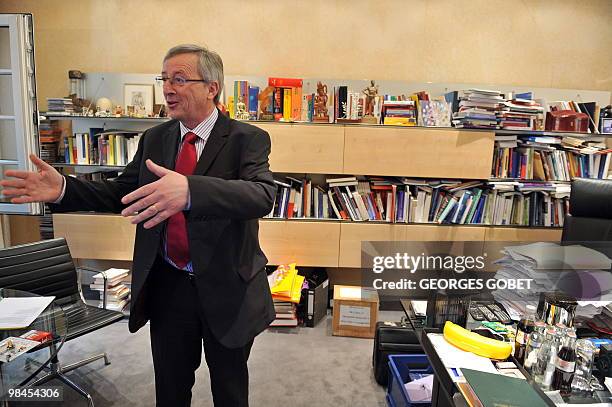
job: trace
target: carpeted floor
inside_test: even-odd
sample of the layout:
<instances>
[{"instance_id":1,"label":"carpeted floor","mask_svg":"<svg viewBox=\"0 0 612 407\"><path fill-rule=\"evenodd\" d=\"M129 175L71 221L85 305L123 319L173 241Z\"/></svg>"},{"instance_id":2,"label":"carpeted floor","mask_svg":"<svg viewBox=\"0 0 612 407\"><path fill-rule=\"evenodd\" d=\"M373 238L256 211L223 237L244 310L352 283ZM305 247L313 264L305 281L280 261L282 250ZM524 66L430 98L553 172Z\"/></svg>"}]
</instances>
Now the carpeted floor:
<instances>
[{"instance_id":1,"label":"carpeted floor","mask_svg":"<svg viewBox=\"0 0 612 407\"><path fill-rule=\"evenodd\" d=\"M255 341L249 362L250 374L250 405L254 407L299 406L337 406L366 407L385 406L385 389L375 382L372 373L371 363L373 340L331 336L331 315L314 328L299 328L288 331L277 330L264 332ZM125 322L120 322L65 344L60 354L61 360L66 364L96 353L107 351L112 364L106 367L102 361L98 361L69 373L71 379L89 391L97 407L115 406L130 407L154 405L153 367L150 354L148 325L135 334L129 333ZM207 367L204 360L197 373L192 406L212 406ZM64 402L57 406L87 406L86 400L68 388L64 388ZM387 311L380 313L380 319L397 320L401 319L402 312ZM58 386L62 384L54 380L47 385Z\"/></svg>"}]
</instances>

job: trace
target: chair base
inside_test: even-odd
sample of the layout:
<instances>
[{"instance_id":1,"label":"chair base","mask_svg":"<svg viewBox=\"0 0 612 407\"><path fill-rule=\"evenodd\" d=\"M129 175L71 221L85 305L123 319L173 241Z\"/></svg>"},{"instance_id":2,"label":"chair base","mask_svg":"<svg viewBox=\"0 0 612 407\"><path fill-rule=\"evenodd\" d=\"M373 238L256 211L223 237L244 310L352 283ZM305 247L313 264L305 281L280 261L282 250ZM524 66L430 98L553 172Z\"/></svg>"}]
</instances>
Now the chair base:
<instances>
[{"instance_id":1,"label":"chair base","mask_svg":"<svg viewBox=\"0 0 612 407\"><path fill-rule=\"evenodd\" d=\"M89 406L94 407L94 403L90 394L78 385L68 378L65 374L73 370L93 362L100 359L104 359L105 365L109 365L110 362L106 353L102 353L74 363L62 367L57 359L52 361L49 366L44 368L47 373L30 384L28 387L41 385L53 379L58 379L81 395L86 398ZM40 363L32 359L28 359L26 363L29 364L34 364L40 366Z\"/></svg>"}]
</instances>

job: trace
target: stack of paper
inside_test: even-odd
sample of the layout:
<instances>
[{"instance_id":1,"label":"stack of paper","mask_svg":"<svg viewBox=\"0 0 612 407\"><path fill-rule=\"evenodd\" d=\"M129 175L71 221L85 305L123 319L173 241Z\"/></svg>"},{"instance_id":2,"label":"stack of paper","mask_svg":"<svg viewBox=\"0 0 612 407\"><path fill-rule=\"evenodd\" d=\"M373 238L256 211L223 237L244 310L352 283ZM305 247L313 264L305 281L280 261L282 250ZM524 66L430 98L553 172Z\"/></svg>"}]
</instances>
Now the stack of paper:
<instances>
[{"instance_id":1,"label":"stack of paper","mask_svg":"<svg viewBox=\"0 0 612 407\"><path fill-rule=\"evenodd\" d=\"M494 262L501 267L496 274L496 279L532 279L531 290L497 290L492 293L496 300L504 305L512 319L518 319L526 310L528 304L537 305L539 293L543 292L564 291L568 286L574 291L565 293L572 296L579 300L590 300L577 308L577 315L591 316L602 311L603 306L612 300L612 275L609 271L612 266L612 262L604 253L579 245L562 246L558 244L540 242L526 245L506 247L502 250L504 257ZM570 278L576 284L567 284ZM604 301L604 303L594 302L592 301Z\"/></svg>"},{"instance_id":2,"label":"stack of paper","mask_svg":"<svg viewBox=\"0 0 612 407\"><path fill-rule=\"evenodd\" d=\"M48 307L55 298L54 296L49 296L45 297L9 297L0 299L0 330L25 328L32 324L37 317Z\"/></svg>"}]
</instances>

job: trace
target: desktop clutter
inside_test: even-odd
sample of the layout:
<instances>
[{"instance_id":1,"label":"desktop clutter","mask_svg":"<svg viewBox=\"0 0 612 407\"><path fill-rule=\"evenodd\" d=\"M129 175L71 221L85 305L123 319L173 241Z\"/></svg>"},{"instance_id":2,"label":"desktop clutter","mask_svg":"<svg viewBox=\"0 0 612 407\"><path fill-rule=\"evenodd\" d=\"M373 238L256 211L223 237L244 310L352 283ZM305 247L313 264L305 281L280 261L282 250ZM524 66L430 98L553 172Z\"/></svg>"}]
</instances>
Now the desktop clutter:
<instances>
[{"instance_id":1,"label":"desktop clutter","mask_svg":"<svg viewBox=\"0 0 612 407\"><path fill-rule=\"evenodd\" d=\"M404 300L402 304L408 316L402 323L379 323L374 344L374 374L379 384L387 385L387 406L438 405L435 386L446 380L454 386L469 406L487 406L500 405L534 407L568 403L587 403L611 406L612 399L612 303L601 303L601 313L598 324L576 317L578 302L570 296L558 292L542 293L537 307L528 305L518 321L512 319L502 304L489 300L482 301L464 300L464 315L431 325L430 313L440 305L427 309L427 301ZM382 377L380 371L381 359L388 360L388 376ZM422 329L420 345L415 332ZM440 368L434 369L434 358Z\"/></svg>"}]
</instances>

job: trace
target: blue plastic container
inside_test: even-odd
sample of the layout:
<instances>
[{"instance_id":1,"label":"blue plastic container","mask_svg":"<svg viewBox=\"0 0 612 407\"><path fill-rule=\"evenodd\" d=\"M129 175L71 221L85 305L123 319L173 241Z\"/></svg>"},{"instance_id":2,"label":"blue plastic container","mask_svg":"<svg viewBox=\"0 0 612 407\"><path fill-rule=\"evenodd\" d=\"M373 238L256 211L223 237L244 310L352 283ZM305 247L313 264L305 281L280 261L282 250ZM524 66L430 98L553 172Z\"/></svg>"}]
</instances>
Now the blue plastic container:
<instances>
[{"instance_id":1,"label":"blue plastic container","mask_svg":"<svg viewBox=\"0 0 612 407\"><path fill-rule=\"evenodd\" d=\"M433 371L426 355L422 354L407 354L403 355L389 355L389 380L386 399L389 407L408 407L413 406L426 407L431 406L431 402L412 402L409 397L404 384L411 381L411 375L414 378L428 374L433 374Z\"/></svg>"}]
</instances>

